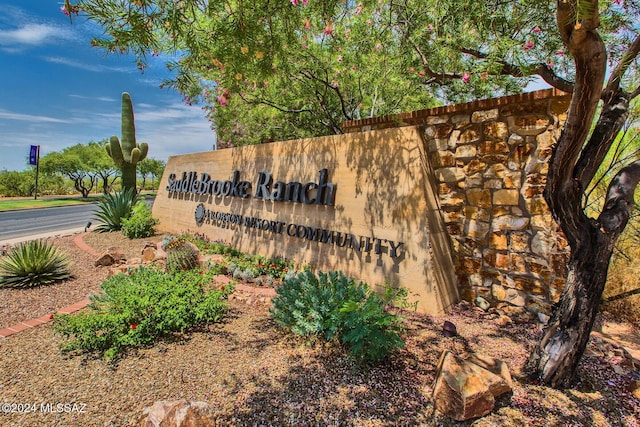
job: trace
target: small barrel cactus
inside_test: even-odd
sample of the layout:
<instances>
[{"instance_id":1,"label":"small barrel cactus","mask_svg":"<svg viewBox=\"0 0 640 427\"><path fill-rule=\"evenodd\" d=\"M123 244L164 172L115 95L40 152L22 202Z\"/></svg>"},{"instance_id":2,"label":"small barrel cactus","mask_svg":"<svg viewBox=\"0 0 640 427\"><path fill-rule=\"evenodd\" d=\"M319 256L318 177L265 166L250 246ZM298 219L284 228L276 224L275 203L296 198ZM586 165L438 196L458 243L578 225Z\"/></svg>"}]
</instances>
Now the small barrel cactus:
<instances>
[{"instance_id":1,"label":"small barrel cactus","mask_svg":"<svg viewBox=\"0 0 640 427\"><path fill-rule=\"evenodd\" d=\"M168 271L185 270L195 269L198 265L199 257L199 251L197 247L183 238L164 238L162 245L167 254L166 263L166 267Z\"/></svg>"}]
</instances>

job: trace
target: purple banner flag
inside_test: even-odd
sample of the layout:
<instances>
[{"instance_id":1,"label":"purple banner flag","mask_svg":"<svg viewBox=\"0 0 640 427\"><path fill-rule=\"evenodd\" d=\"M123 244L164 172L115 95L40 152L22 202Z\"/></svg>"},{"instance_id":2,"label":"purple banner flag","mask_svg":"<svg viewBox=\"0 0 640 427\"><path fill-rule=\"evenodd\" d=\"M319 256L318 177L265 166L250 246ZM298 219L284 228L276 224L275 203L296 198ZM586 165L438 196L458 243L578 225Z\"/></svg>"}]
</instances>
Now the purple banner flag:
<instances>
[{"instance_id":1,"label":"purple banner flag","mask_svg":"<svg viewBox=\"0 0 640 427\"><path fill-rule=\"evenodd\" d=\"M39 150L39 146L35 145L31 145L30 148L29 164L32 165L36 165L38 164Z\"/></svg>"}]
</instances>

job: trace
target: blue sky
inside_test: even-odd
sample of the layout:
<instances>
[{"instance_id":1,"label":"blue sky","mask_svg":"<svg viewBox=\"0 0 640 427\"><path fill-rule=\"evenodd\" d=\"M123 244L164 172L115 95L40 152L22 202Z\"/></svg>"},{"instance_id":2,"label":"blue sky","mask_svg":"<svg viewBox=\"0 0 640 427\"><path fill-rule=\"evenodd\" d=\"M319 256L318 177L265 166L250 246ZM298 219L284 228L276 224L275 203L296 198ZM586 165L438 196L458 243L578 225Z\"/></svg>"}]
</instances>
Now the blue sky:
<instances>
[{"instance_id":1,"label":"blue sky","mask_svg":"<svg viewBox=\"0 0 640 427\"><path fill-rule=\"evenodd\" d=\"M143 75L130 57L112 55L106 56L102 50L90 46L91 36L101 34L100 27L80 17L71 22L60 10L62 3L54 0L26 0L16 1L0 0L0 170L23 170L28 168L29 145L40 145L42 155L76 144L102 140L114 135L120 136L121 93L125 91L131 94L134 106L137 141L149 143L149 157L166 161L170 155L211 150L215 142L215 135L200 106L186 106L178 92L170 89L160 89L159 84L169 75L161 59L155 58Z\"/></svg>"}]
</instances>

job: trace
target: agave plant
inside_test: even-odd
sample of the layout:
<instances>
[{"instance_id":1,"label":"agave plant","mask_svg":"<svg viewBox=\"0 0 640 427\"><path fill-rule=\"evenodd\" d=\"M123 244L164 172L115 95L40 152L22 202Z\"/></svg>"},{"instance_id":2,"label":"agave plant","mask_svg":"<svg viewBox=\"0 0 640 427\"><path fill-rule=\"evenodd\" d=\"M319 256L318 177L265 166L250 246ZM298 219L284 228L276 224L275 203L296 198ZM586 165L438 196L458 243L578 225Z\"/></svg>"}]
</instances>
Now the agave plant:
<instances>
[{"instance_id":1,"label":"agave plant","mask_svg":"<svg viewBox=\"0 0 640 427\"><path fill-rule=\"evenodd\" d=\"M98 210L94 218L101 223L94 230L98 232L104 232L117 231L121 230L123 225L122 220L130 217L138 198L135 189L131 188L120 192L105 194L98 203Z\"/></svg>"},{"instance_id":2,"label":"agave plant","mask_svg":"<svg viewBox=\"0 0 640 427\"><path fill-rule=\"evenodd\" d=\"M72 278L69 268L70 264L65 254L61 253L53 245L40 240L33 240L17 245L9 252L7 256L0 259L0 287L9 287L24 288L48 284Z\"/></svg>"}]
</instances>

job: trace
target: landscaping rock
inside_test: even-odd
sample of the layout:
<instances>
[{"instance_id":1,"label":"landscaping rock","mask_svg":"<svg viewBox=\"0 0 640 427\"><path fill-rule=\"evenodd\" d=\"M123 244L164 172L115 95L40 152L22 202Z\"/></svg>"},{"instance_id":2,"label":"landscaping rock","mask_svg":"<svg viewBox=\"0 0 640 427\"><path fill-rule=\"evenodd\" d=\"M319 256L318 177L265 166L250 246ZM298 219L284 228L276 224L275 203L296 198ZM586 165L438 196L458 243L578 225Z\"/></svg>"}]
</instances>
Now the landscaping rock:
<instances>
[{"instance_id":1,"label":"landscaping rock","mask_svg":"<svg viewBox=\"0 0 640 427\"><path fill-rule=\"evenodd\" d=\"M145 262L152 262L159 258L160 258L159 254L155 246L155 245L151 246L145 246L142 251L142 261Z\"/></svg>"},{"instance_id":2,"label":"landscaping rock","mask_svg":"<svg viewBox=\"0 0 640 427\"><path fill-rule=\"evenodd\" d=\"M475 355L466 360L461 359L448 351L444 351L439 361L436 379L433 389L433 398L436 409L456 421L462 421L483 416L491 412L495 404L495 398L512 390L512 381L506 363L486 356Z\"/></svg>"},{"instance_id":3,"label":"landscaping rock","mask_svg":"<svg viewBox=\"0 0 640 427\"><path fill-rule=\"evenodd\" d=\"M481 309L486 312L490 307L490 303L484 298L479 296L475 299L475 305Z\"/></svg>"},{"instance_id":4,"label":"landscaping rock","mask_svg":"<svg viewBox=\"0 0 640 427\"><path fill-rule=\"evenodd\" d=\"M214 408L205 402L191 402L184 400L176 401L157 401L151 406L144 408L142 417L138 421L137 426L142 427L216 427L216 414Z\"/></svg>"},{"instance_id":5,"label":"landscaping rock","mask_svg":"<svg viewBox=\"0 0 640 427\"><path fill-rule=\"evenodd\" d=\"M102 266L109 266L120 263L126 262L125 256L123 252L120 248L114 247L109 247L106 252L97 259L94 263L95 267Z\"/></svg>"}]
</instances>

